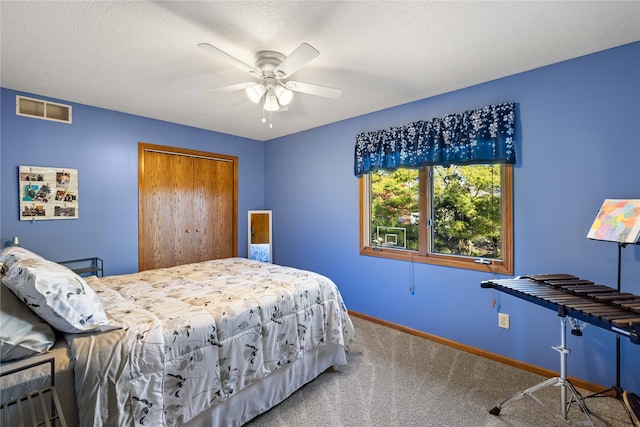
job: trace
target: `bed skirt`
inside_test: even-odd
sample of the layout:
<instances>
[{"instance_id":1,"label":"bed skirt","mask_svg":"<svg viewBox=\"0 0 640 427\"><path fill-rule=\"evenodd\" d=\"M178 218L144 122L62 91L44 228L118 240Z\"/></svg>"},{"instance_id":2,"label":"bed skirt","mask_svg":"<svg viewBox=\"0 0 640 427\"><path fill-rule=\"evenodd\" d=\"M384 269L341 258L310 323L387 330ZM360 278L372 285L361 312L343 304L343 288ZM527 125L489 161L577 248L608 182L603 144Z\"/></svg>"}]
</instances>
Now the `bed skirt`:
<instances>
[{"instance_id":1,"label":"bed skirt","mask_svg":"<svg viewBox=\"0 0 640 427\"><path fill-rule=\"evenodd\" d=\"M288 365L274 372L267 377L253 383L236 394L228 400L200 414L183 427L240 426L262 413L279 404L305 384L311 381L331 366L340 366L346 364L346 355L343 347L331 342L308 351L300 358Z\"/></svg>"}]
</instances>

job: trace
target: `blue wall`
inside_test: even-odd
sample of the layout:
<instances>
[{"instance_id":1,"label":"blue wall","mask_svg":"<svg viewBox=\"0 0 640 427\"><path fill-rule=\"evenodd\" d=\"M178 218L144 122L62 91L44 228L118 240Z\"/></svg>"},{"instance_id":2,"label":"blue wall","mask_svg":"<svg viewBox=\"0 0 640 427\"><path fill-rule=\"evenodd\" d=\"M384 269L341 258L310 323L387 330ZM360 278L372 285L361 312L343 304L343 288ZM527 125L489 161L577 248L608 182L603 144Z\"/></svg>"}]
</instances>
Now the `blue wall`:
<instances>
[{"instance_id":1,"label":"blue wall","mask_svg":"<svg viewBox=\"0 0 640 427\"><path fill-rule=\"evenodd\" d=\"M105 274L119 274L137 271L138 265L138 142L179 147L222 154L237 156L239 168L238 213L238 252L240 256L247 256L247 209L264 209L264 143L257 141L83 105L54 100L72 105L73 123L67 124L18 116L14 113L16 94L50 100L40 95L33 95L2 89L1 106L1 205L0 238L3 246L14 236L19 236L22 245L54 261L99 256L104 260ZM20 165L73 168L78 169L79 191L79 218L74 220L19 221L18 180L18 169Z\"/></svg>"},{"instance_id":2,"label":"blue wall","mask_svg":"<svg viewBox=\"0 0 640 427\"><path fill-rule=\"evenodd\" d=\"M73 103L73 125L36 120L15 116L15 91L3 89L1 94L0 167L0 241L4 243L17 234L23 245L55 261L96 255L104 258L107 275L131 272L137 269L137 145L139 141L239 156L239 255L246 255L246 210L251 209L273 209L274 262L324 273L338 284L350 309L553 370L559 370L559 354L550 348L559 344L559 319L554 312L497 292L480 288L480 281L495 277L487 273L359 256L358 180L353 176L353 154L355 134L508 101L518 103L518 163L514 170L515 274L567 272L615 287L617 254L616 244L586 240L586 234L604 198L640 198L640 42L386 110L377 112L264 143ZM79 169L80 219L74 220L19 222L17 169L19 165L55 166ZM615 382L615 335L589 325L581 338L569 335L569 375L608 387ZM622 387L640 393L640 347L622 338ZM640 246L627 246L623 251L623 289L640 295ZM497 310L511 314L511 330L497 328ZM408 292L411 280L416 294ZM499 302L492 308L493 297Z\"/></svg>"},{"instance_id":3,"label":"blue wall","mask_svg":"<svg viewBox=\"0 0 640 427\"><path fill-rule=\"evenodd\" d=\"M266 207L274 211L274 258L277 263L318 271L332 278L340 287L350 309L539 366L559 371L559 354L550 347L560 344L560 322L555 312L479 286L481 281L493 278L491 274L359 255L359 186L352 169L355 134L509 101L518 103L518 162L514 170L514 207L515 275L566 272L615 287L617 274L617 244L588 240L586 236L604 198L640 198L640 42L378 112L267 142L265 167ZM608 387L615 383L615 334L590 325L581 338L569 334L568 374ZM622 337L622 387L640 392L640 347ZM640 295L640 246L627 246L623 251L622 289ZM497 310L511 314L511 330L497 328ZM412 279L416 294L408 292ZM499 302L492 308L493 297Z\"/></svg>"}]
</instances>

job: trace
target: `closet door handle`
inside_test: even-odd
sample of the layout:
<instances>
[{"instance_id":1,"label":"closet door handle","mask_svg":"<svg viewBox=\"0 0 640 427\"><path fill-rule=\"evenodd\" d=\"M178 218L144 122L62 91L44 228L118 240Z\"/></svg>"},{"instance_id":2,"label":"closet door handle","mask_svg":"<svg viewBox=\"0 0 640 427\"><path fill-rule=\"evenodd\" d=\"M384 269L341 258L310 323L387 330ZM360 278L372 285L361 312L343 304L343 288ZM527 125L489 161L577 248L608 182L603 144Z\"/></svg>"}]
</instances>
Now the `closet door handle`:
<instances>
[{"instance_id":1,"label":"closet door handle","mask_svg":"<svg viewBox=\"0 0 640 427\"><path fill-rule=\"evenodd\" d=\"M192 231L190 229L186 229L186 233L190 233Z\"/></svg>"},{"instance_id":2,"label":"closet door handle","mask_svg":"<svg viewBox=\"0 0 640 427\"><path fill-rule=\"evenodd\" d=\"M198 228L197 227L196 232L200 232L200 229Z\"/></svg>"}]
</instances>

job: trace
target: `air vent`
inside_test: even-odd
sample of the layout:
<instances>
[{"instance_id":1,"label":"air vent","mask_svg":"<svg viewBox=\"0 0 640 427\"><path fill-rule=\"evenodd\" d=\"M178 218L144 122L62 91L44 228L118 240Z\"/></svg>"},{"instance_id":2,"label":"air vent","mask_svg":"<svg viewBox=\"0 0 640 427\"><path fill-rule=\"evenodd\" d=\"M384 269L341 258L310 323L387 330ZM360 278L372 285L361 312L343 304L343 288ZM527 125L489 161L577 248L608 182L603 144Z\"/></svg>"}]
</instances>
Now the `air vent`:
<instances>
[{"instance_id":1,"label":"air vent","mask_svg":"<svg viewBox=\"0 0 640 427\"><path fill-rule=\"evenodd\" d=\"M16 96L16 113L17 115L66 123L72 123L72 106L61 104L20 96Z\"/></svg>"}]
</instances>

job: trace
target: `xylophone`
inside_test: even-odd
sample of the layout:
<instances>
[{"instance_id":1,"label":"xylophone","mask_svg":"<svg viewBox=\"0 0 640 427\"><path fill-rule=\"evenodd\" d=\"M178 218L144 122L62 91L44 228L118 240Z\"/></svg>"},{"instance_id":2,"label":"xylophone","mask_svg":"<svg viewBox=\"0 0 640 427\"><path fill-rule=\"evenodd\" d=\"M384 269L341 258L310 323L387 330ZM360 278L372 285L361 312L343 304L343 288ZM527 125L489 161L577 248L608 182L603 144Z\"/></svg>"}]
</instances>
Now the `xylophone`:
<instances>
[{"instance_id":1,"label":"xylophone","mask_svg":"<svg viewBox=\"0 0 640 427\"><path fill-rule=\"evenodd\" d=\"M630 341L635 344L640 344L640 296L631 293L621 292L613 288L576 277L569 274L544 274L542 275L522 276L512 279L489 280L481 283L481 288L492 288L553 310L557 310L559 316L573 318L629 337Z\"/></svg>"},{"instance_id":2,"label":"xylophone","mask_svg":"<svg viewBox=\"0 0 640 427\"><path fill-rule=\"evenodd\" d=\"M527 395L533 396L534 392L549 386L560 386L560 417L567 420L567 411L572 402L578 403L589 424L594 426L589 410L584 403L584 399L567 378L567 357L569 350L566 346L566 325L567 317L586 322L617 333L617 337L625 334L633 344L640 344L640 296L629 293L623 293L613 288L582 279L569 274L546 274L542 275L523 276L513 279L488 280L481 283L481 288L492 288L556 311L561 319L561 345L552 348L560 353L560 376L551 378L513 395L489 411L492 415L499 415L504 406ZM634 409L626 404L625 408L633 423ZM573 328L572 333L581 336L581 330ZM571 399L567 399L567 393L571 393ZM638 396L630 394L635 400Z\"/></svg>"}]
</instances>

